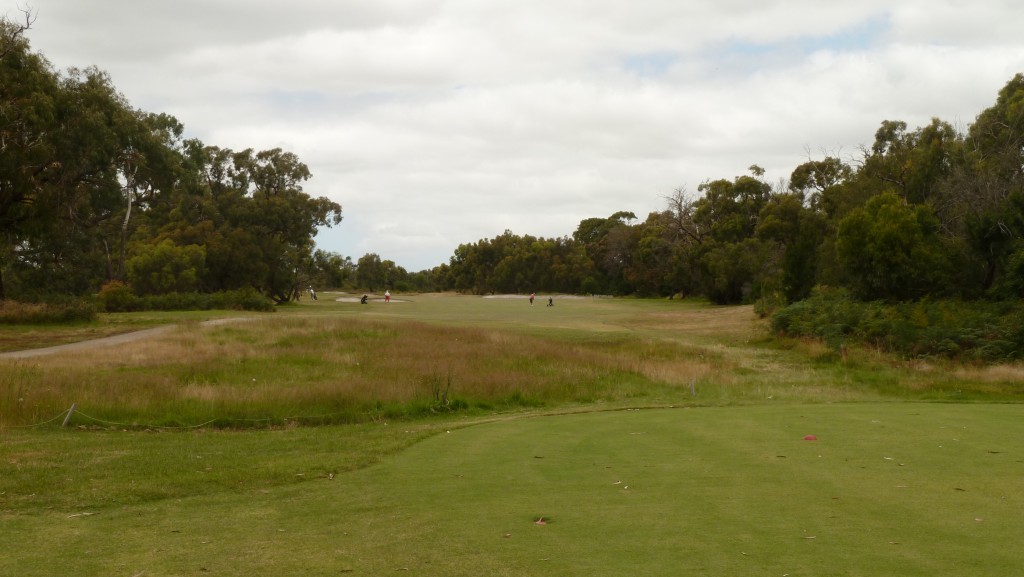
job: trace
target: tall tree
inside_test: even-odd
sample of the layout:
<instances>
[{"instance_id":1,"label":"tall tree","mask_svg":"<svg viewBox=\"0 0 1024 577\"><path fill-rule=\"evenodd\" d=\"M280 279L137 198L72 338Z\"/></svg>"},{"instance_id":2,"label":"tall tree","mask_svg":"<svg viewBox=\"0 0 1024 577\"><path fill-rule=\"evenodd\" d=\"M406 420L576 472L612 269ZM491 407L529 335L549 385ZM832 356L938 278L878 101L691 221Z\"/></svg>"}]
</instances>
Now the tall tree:
<instances>
[{"instance_id":1,"label":"tall tree","mask_svg":"<svg viewBox=\"0 0 1024 577\"><path fill-rule=\"evenodd\" d=\"M358 259L356 267L356 282L358 286L371 292L385 287L386 280L383 262L378 254L374 253L368 253Z\"/></svg>"},{"instance_id":2,"label":"tall tree","mask_svg":"<svg viewBox=\"0 0 1024 577\"><path fill-rule=\"evenodd\" d=\"M922 205L912 205L894 193L886 193L873 198L861 208L852 211L838 226L837 253L842 265L850 272L851 285L857 295L866 299L906 300L929 295L941 296L948 292L949 261L945 259L943 248L938 235L938 222L929 208Z\"/></svg>"},{"instance_id":3,"label":"tall tree","mask_svg":"<svg viewBox=\"0 0 1024 577\"><path fill-rule=\"evenodd\" d=\"M1009 281L1002 276L1020 271L1020 267L1008 267L1008 261L1024 247L1024 225L1020 199L1024 194L1024 74L1017 73L1000 91L994 105L981 112L969 130L965 145L969 159L949 182L948 193L949 203L957 208L955 214L962 215L963 235L974 259L982 263L984 270L982 290L990 290ZM1010 279L1009 284L1020 284L1024 281Z\"/></svg>"},{"instance_id":4,"label":"tall tree","mask_svg":"<svg viewBox=\"0 0 1024 577\"><path fill-rule=\"evenodd\" d=\"M44 206L40 199L43 179L58 168L48 136L55 128L56 106L55 102L59 88L58 78L42 56L31 51L24 34L32 26L33 16L26 12L24 22L16 22L0 16L0 300L6 298L10 272L18 263L24 240L40 235L45 226Z\"/></svg>"},{"instance_id":5,"label":"tall tree","mask_svg":"<svg viewBox=\"0 0 1024 577\"><path fill-rule=\"evenodd\" d=\"M738 176L732 181L722 179L701 184L699 189L705 195L695 203L693 220L707 235L695 252L696 269L702 292L715 302L721 304L739 303L754 297L762 285L761 280L773 270L774 260L767 257L764 248L754 236L762 211L772 196L772 187L762 179L764 170L754 164L750 169L751 175Z\"/></svg>"},{"instance_id":6,"label":"tall tree","mask_svg":"<svg viewBox=\"0 0 1024 577\"><path fill-rule=\"evenodd\" d=\"M624 273L631 263L631 251L636 239L631 223L637 218L633 212L619 211L606 218L589 218L581 221L573 235L573 239L583 245L587 255L594 264L595 276L585 280L587 293L627 294L633 291Z\"/></svg>"},{"instance_id":7,"label":"tall tree","mask_svg":"<svg viewBox=\"0 0 1024 577\"><path fill-rule=\"evenodd\" d=\"M771 285L778 284L787 302L795 302L809 296L818 279L818 267L820 256L820 249L826 233L826 220L823 214L806 205L803 193L793 192L774 196L761 212L756 232L758 239L776 242L782 253L779 266L780 278Z\"/></svg>"}]
</instances>

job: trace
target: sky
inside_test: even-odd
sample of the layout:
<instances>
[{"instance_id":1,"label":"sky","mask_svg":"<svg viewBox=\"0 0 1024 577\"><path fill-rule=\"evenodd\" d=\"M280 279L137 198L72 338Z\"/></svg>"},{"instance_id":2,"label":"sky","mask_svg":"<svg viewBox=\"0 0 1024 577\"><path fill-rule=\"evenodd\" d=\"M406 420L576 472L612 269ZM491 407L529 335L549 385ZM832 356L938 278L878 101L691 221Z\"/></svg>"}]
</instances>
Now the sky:
<instances>
[{"instance_id":1,"label":"sky","mask_svg":"<svg viewBox=\"0 0 1024 577\"><path fill-rule=\"evenodd\" d=\"M1016 73L1024 72L1023 6L1016 0L721 0L294 0L0 0L0 13L16 20L26 8L37 18L26 37L58 70L95 66L109 73L115 86L136 109L174 115L185 127L185 136L231 150L280 148L297 154L314 176L302 186L311 197L325 196L343 205L343 222L316 235L317 247L354 259L373 252L413 273L448 262L457 247L504 233L545 237L570 236L581 220L629 210L641 218L667 207L666 198L680 188L696 199L701 182L747 175L752 164L764 168L767 181L782 184L802 162L832 155L854 163L883 120L903 120L913 130L939 117L964 131Z\"/></svg>"}]
</instances>

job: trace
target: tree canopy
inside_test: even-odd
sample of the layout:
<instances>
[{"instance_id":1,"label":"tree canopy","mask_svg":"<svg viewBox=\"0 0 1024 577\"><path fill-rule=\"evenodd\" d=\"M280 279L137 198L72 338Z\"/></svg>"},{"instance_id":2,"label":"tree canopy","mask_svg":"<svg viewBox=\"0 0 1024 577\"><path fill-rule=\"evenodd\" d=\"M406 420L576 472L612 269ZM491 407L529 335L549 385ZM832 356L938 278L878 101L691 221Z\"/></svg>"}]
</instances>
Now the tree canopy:
<instances>
[{"instance_id":1,"label":"tree canopy","mask_svg":"<svg viewBox=\"0 0 1024 577\"><path fill-rule=\"evenodd\" d=\"M447 288L472 292L543 290L577 290L590 293L651 295L698 294L722 304L768 299L781 304L805 299L816 285L844 287L861 298L895 301L934 297L973 298L1024 298L1024 75L1018 74L999 92L995 105L981 112L964 133L938 118L916 129L899 120L881 120L873 143L852 158L811 158L793 169L788 181L773 185L764 180L764 170L754 164L747 175L701 182L695 197L680 186L666 200L666 208L641 221L629 210L582 220L571 238L561 239L560 251L580 257L574 282L553 282L530 267L547 253L508 230L497 238L459 246L450 262L454 277Z\"/></svg>"},{"instance_id":2,"label":"tree canopy","mask_svg":"<svg viewBox=\"0 0 1024 577\"><path fill-rule=\"evenodd\" d=\"M108 74L96 68L55 71L42 55L33 52L23 34L33 23L29 12L24 23L0 18L0 299L11 297L30 299L52 294L87 295L109 280L127 281L138 294L178 291L214 291L253 287L278 302L288 301L314 272L313 238L319 227L337 225L341 220L341 205L326 198L312 198L301 187L312 175L295 154L278 149L233 151L182 138L184 127L175 117L134 109L114 86Z\"/></svg>"}]
</instances>

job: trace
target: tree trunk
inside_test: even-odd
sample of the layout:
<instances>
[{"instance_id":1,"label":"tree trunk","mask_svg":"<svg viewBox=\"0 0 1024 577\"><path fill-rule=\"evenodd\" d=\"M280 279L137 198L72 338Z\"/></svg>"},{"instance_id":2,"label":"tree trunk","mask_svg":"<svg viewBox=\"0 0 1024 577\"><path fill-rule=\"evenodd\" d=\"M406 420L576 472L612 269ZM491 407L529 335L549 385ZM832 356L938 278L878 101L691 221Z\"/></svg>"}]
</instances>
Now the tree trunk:
<instances>
[{"instance_id":1,"label":"tree trunk","mask_svg":"<svg viewBox=\"0 0 1024 577\"><path fill-rule=\"evenodd\" d=\"M126 280L126 250L128 230L132 209L134 194L135 174L138 167L134 167L131 171L125 170L126 184L125 188L126 206L126 213L121 228L121 239L120 256L118 270L118 274L119 280Z\"/></svg>"}]
</instances>

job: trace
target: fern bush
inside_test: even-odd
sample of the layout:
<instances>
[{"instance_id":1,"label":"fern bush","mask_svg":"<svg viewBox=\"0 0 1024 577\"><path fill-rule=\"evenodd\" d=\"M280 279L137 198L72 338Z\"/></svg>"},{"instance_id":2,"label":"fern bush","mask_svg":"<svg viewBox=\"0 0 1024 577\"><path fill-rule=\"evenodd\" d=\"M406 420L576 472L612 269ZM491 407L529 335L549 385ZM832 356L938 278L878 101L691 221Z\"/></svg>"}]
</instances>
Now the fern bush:
<instances>
[{"instance_id":1,"label":"fern bush","mask_svg":"<svg viewBox=\"0 0 1024 577\"><path fill-rule=\"evenodd\" d=\"M989 362L1024 358L1024 306L1019 302L936 300L927 299L892 304L880 301L859 302L843 289L818 288L810 297L779 310L772 316L771 325L774 331L781 335L819 339L836 349L848 342L855 342L912 358L934 357Z\"/></svg>"}]
</instances>

